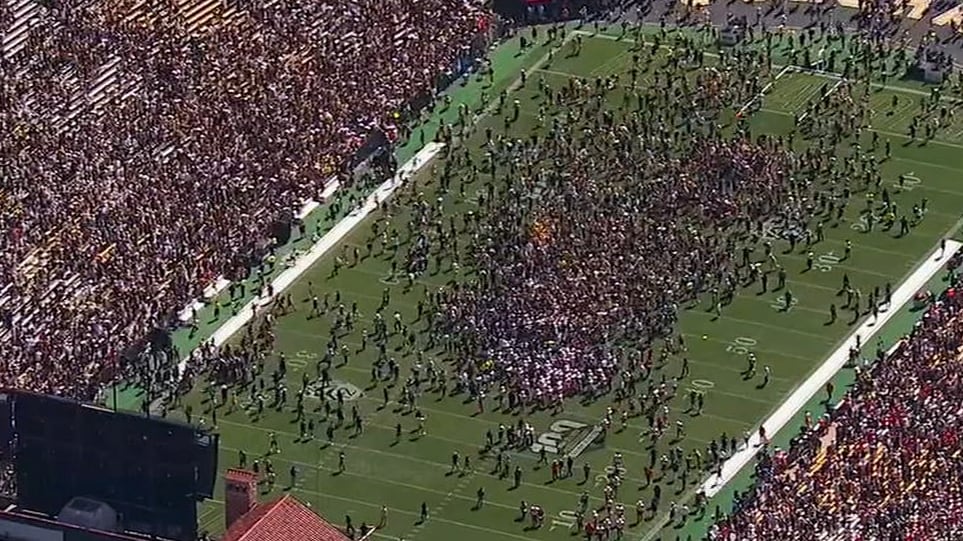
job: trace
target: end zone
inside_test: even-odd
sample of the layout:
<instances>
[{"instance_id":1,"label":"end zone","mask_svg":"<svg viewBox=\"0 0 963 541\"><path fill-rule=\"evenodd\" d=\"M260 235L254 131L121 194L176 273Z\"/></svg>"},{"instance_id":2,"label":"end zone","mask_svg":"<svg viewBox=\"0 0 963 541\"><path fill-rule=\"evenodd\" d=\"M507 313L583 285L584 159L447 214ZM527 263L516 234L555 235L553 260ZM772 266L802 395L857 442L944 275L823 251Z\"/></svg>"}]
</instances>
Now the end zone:
<instances>
[{"instance_id":1,"label":"end zone","mask_svg":"<svg viewBox=\"0 0 963 541\"><path fill-rule=\"evenodd\" d=\"M830 380L847 363L850 349L856 345L857 337L861 339L861 344L868 344L886 323L935 275L942 269L945 263L963 246L960 242L948 240L943 253L938 249L931 253L894 291L890 308L879 315L877 321L866 320L850 334L828 358L800 385L791 394L761 425L757 426L750 438L748 445L741 449L724 462L720 475L713 475L702 484L701 488L708 497L713 497L751 461L762 444L758 429L763 426L770 437L782 429Z\"/></svg>"}]
</instances>

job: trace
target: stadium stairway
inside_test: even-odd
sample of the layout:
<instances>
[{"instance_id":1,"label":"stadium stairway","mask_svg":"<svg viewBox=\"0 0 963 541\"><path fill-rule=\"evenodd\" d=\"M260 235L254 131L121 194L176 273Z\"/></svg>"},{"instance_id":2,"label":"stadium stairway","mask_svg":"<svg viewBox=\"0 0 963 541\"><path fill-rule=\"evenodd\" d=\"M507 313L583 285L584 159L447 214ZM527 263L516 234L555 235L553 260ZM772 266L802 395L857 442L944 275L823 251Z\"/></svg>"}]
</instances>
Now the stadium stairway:
<instances>
[{"instance_id":1,"label":"stadium stairway","mask_svg":"<svg viewBox=\"0 0 963 541\"><path fill-rule=\"evenodd\" d=\"M829 534L825 533L822 534L817 537L818 541L853 541L860 538L857 534L860 522L859 516L851 513L846 520L846 524L842 526L834 533Z\"/></svg>"},{"instance_id":2,"label":"stadium stairway","mask_svg":"<svg viewBox=\"0 0 963 541\"><path fill-rule=\"evenodd\" d=\"M153 28L160 17L163 16L163 10L157 7L151 9L149 0L134 0L132 4L127 10L126 14L123 18L124 23L133 23L145 28Z\"/></svg>"},{"instance_id":3,"label":"stadium stairway","mask_svg":"<svg viewBox=\"0 0 963 541\"><path fill-rule=\"evenodd\" d=\"M25 47L28 33L35 21L39 18L40 6L35 0L0 0L6 4L5 8L10 15L10 24L3 29L2 41L0 47L6 59L10 59Z\"/></svg>"},{"instance_id":4,"label":"stadium stairway","mask_svg":"<svg viewBox=\"0 0 963 541\"><path fill-rule=\"evenodd\" d=\"M106 61L95 73L90 83L72 95L69 102L65 113L61 118L60 122L62 126L67 124L85 110L90 110L99 115L111 98L121 93L125 94L135 91L137 80L131 77L120 77L119 68L122 60L114 55Z\"/></svg>"},{"instance_id":5,"label":"stadium stairway","mask_svg":"<svg viewBox=\"0 0 963 541\"><path fill-rule=\"evenodd\" d=\"M906 16L910 19L915 20L921 20L929 11L932 0L909 0L910 9Z\"/></svg>"},{"instance_id":6,"label":"stadium stairway","mask_svg":"<svg viewBox=\"0 0 963 541\"><path fill-rule=\"evenodd\" d=\"M944 26L953 23L959 26L963 21L963 6L958 5L936 16L932 20L932 24L935 26Z\"/></svg>"},{"instance_id":7,"label":"stadium stairway","mask_svg":"<svg viewBox=\"0 0 963 541\"><path fill-rule=\"evenodd\" d=\"M194 34L202 32L214 24L220 24L240 16L241 12L232 6L228 6L226 0L177 0L177 11L184 20L188 34Z\"/></svg>"},{"instance_id":8,"label":"stadium stairway","mask_svg":"<svg viewBox=\"0 0 963 541\"><path fill-rule=\"evenodd\" d=\"M117 56L110 56L94 73L87 82L80 81L72 70L66 69L63 75L63 84L74 89L68 102L62 110L54 113L57 118L53 121L62 129L85 110L100 115L111 100L115 98L124 99L136 92L140 85L140 77L123 70L123 60ZM224 0L173 0L177 2L175 10L166 10L163 1L151 7L150 0L133 0L124 17L127 22L135 22L147 26L152 25L159 17L172 16L182 17L188 34L195 34L217 24L240 23L246 13L231 7L226 9ZM35 0L0 0L4 2L7 13L12 13L10 25L2 36L2 51L9 60L25 48L31 26L40 23L41 7ZM31 100L28 95L25 100L28 104Z\"/></svg>"}]
</instances>

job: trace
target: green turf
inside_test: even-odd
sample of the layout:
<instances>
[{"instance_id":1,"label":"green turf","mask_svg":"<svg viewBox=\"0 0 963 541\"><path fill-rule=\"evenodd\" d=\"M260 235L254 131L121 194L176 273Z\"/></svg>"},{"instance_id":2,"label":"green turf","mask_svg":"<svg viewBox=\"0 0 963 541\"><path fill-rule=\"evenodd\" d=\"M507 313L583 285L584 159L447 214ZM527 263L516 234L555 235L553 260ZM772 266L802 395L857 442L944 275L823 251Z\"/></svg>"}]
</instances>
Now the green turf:
<instances>
[{"instance_id":1,"label":"green turf","mask_svg":"<svg viewBox=\"0 0 963 541\"><path fill-rule=\"evenodd\" d=\"M511 481L490 474L494 460L478 455L486 430L518 420L495 412L477 413L474 404L463 404L461 398L427 395L419 403L427 418L427 435L414 434L415 420L393 404L381 409L381 387L369 388L371 363L377 352L370 346L333 371L334 379L363 389L365 393L345 407L357 406L366 421L364 435L352 438L348 429L339 430L334 445L325 446L322 429L313 441L296 443L298 429L291 407L256 417L244 412L218 411L222 467L235 465L240 448L253 457L268 451L268 433L277 432L283 452L271 458L280 476L273 495L289 490L337 524L350 514L355 524L378 522L382 504L390 508L387 526L377 532L379 538L436 541L456 536L464 541L568 538L569 513L584 488L598 503L602 490L596 479L617 451L626 458L626 481L619 495L634 523L634 501L651 497L650 488L642 489L642 467L650 454L638 437L645 421L633 418L626 429L610 435L604 449L588 449L579 460L574 478L550 483L548 471L536 467L536 455L525 452L512 457L525 471L522 487L511 491ZM889 189L905 210L925 196L929 200L927 217L904 238L879 228L867 233L855 212L861 205L851 205L845 222L827 229L827 239L813 247L820 261L815 270L804 273L805 256L797 252L778 256L790 272L789 283L799 303L782 311L777 294L743 290L717 319L702 302L684 313L681 326L693 368L686 385L707 390L706 411L701 415L687 414L683 393L675 403L675 414L686 421L687 436L677 444L688 450L702 447L722 432L740 436L768 415L850 332L846 311L837 323L827 326L828 310L845 272L862 290L890 282L894 288L940 237L956 233L963 207L963 188L958 187L953 173L963 168L961 128L948 128L927 144L904 144L906 127L923 91L910 85L873 90L874 128L893 142L893 157L881 166L888 186L902 173L915 179L901 190ZM412 290L384 283L390 267L389 257L375 256L332 277L333 258L325 257L292 289L300 310L279 320L276 347L288 357L290 389L298 389L303 370L312 377L330 332L332 318L306 319L307 280L320 292L341 292L346 307L357 301L366 326L380 303L382 288L391 287L392 302L384 313L401 312L410 323L424 288L444 285L450 275L424 275ZM520 57L529 66L529 83L512 96L523 103L523 116L511 129L520 136L532 131L538 107L536 81L540 76L553 85L565 84L570 76L591 77L623 72L629 67L631 42L587 37L582 54L571 59L559 53L553 62L532 69L541 52ZM805 111L813 94L830 79L798 72L777 80L751 121L754 131L780 134L792 129L792 116ZM526 417L542 433L558 418L591 424L599 419L608 401L587 405L571 402L556 419L544 411ZM698 536L706 521L682 530L665 525L663 512L630 528L630 538ZM746 382L741 376L748 348L773 369L773 381L760 389L761 376ZM545 528L527 531L528 523L517 521L520 500L543 506L550 517ZM224 528L222 501L203 504L200 528L216 532ZM455 452L473 457L473 471L449 476L450 456ZM692 497L694 482L688 487L668 486L664 492L662 512L670 500L683 501ZM370 219L345 240L348 245L363 246L370 232ZM472 187L467 201L445 201L452 213L470 210ZM673 376L680 370L679 358L672 358L660 371ZM417 521L420 503L427 502L432 514L427 523ZM487 489L486 506L473 510L478 487ZM287 470L293 463L301 470L296 484L289 488ZM341 340L356 349L361 343L360 329ZM402 231L409 215L400 208L392 222ZM200 391L191 394L197 412L207 409ZM406 372L413 359L399 350L394 353ZM428 172L419 179L421 190L435 190ZM582 485L581 463L592 464L590 480ZM845 239L855 243L851 257L841 260ZM502 118L485 117L479 123L500 129ZM337 474L338 452L346 454L347 471ZM404 426L404 438L394 443L395 423ZM899 96L901 106L889 111L892 95Z\"/></svg>"}]
</instances>

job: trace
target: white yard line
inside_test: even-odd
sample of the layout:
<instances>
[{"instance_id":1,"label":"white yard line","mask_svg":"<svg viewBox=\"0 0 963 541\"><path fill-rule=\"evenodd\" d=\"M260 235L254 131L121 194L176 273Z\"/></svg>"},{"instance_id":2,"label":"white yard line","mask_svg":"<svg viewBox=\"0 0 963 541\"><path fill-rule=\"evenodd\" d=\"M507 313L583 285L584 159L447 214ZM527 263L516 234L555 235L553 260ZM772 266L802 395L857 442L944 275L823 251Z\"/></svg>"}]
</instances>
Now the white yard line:
<instances>
[{"instance_id":1,"label":"white yard line","mask_svg":"<svg viewBox=\"0 0 963 541\"><path fill-rule=\"evenodd\" d=\"M825 385L848 361L850 347L854 347L859 336L862 344L870 344L871 340L900 309L935 275L943 269L944 265L963 245L957 241L947 240L945 253L941 254L939 249L930 254L902 284L893 292L891 306L886 312L882 312L875 323L868 320L854 330L811 376L806 379L761 425L771 437L784 427ZM749 445L737 452L723 464L721 476L713 475L701 485L708 497L714 497L744 467L751 461L758 451L762 444L758 428L751 435Z\"/></svg>"},{"instance_id":2,"label":"white yard line","mask_svg":"<svg viewBox=\"0 0 963 541\"><path fill-rule=\"evenodd\" d=\"M872 132L877 132L881 134L902 139L910 139L906 133L900 133L874 127L870 126L868 129ZM963 149L963 144L959 144L939 139L930 139L925 141L927 145L938 145L952 148ZM792 117L794 114L782 110L763 107L758 110L781 116ZM959 195L958 192L943 190L932 188L926 188L933 191ZM926 164L930 166L941 167L937 164ZM917 139L910 140L915 143L921 140ZM895 158L898 160L903 158Z\"/></svg>"},{"instance_id":3,"label":"white yard line","mask_svg":"<svg viewBox=\"0 0 963 541\"><path fill-rule=\"evenodd\" d=\"M745 112L748 109L755 103L761 100L765 95L775 84L782 77L794 68L790 66L784 66L760 91L760 92L741 107L738 111L736 116L741 117Z\"/></svg>"},{"instance_id":4,"label":"white yard line","mask_svg":"<svg viewBox=\"0 0 963 541\"><path fill-rule=\"evenodd\" d=\"M741 107L737 112L737 116L740 116L755 103L759 100L773 87L775 83L787 73L796 69L796 66L785 65L760 91L760 92ZM613 41L622 41L630 43L638 43L634 38L623 37L621 38L614 36L581 30L574 30L573 34ZM711 53L706 53L706 56L715 57L719 56ZM662 48L669 48L669 45L663 45Z\"/></svg>"},{"instance_id":5,"label":"white yard line","mask_svg":"<svg viewBox=\"0 0 963 541\"><path fill-rule=\"evenodd\" d=\"M825 97L831 95L839 89L839 87L843 85L845 81L843 79L839 79L825 94L819 97L819 100L825 99ZM810 107L799 116L799 121L801 121L808 117L811 111L815 109L815 104Z\"/></svg>"},{"instance_id":6,"label":"white yard line","mask_svg":"<svg viewBox=\"0 0 963 541\"><path fill-rule=\"evenodd\" d=\"M436 142L430 142L401 167L395 176L385 182L369 195L362 206L353 211L330 230L304 254L298 258L293 266L280 273L272 282L275 295L279 295L289 287L316 262L341 241L359 224L410 177L424 166L441 151L444 145ZM219 347L225 343L239 330L253 318L255 310L271 303L275 299L258 297L249 302L215 331L207 342ZM190 358L188 354L178 365L179 372L183 373Z\"/></svg>"},{"instance_id":7,"label":"white yard line","mask_svg":"<svg viewBox=\"0 0 963 541\"><path fill-rule=\"evenodd\" d=\"M842 74L815 68L811 68L795 65L772 64L772 68L788 68L794 71L813 75L834 80L838 80L843 79ZM913 88L901 86L888 85L874 81L872 81L869 86L891 91L929 97L932 93ZM576 30L572 33L592 38L631 43L637 43L638 41L630 37L620 37L607 34L597 34L592 32L581 30ZM949 103L962 103L963 99L952 97L954 96L944 96L941 98ZM706 51L705 56L713 58L720 58L719 54ZM663 44L661 47L667 49L672 47L670 45Z\"/></svg>"}]
</instances>

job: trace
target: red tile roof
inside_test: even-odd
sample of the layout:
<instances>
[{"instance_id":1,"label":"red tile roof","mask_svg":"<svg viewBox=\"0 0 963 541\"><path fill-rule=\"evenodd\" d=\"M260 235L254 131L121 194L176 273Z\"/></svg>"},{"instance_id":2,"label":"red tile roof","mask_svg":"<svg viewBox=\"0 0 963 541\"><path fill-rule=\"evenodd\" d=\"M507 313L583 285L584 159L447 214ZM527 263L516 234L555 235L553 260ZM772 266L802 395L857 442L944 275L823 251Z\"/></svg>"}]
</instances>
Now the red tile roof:
<instances>
[{"instance_id":1,"label":"red tile roof","mask_svg":"<svg viewBox=\"0 0 963 541\"><path fill-rule=\"evenodd\" d=\"M231 525L223 537L223 541L351 541L348 537L337 528L326 521L292 496L286 495L277 500L258 505Z\"/></svg>"}]
</instances>

